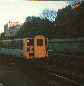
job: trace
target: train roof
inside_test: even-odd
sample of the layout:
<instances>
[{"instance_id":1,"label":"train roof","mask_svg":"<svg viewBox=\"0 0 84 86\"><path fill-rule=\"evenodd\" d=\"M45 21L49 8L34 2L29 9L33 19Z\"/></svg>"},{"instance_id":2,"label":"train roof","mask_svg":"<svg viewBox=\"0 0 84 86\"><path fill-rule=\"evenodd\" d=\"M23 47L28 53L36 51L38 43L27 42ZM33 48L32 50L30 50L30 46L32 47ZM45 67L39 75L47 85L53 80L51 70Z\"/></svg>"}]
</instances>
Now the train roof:
<instances>
[{"instance_id":1,"label":"train roof","mask_svg":"<svg viewBox=\"0 0 84 86\"><path fill-rule=\"evenodd\" d=\"M37 35L43 35L41 34L21 34L23 35L18 35L5 37L1 37L0 40L8 40L19 39L28 38L26 37L31 38L32 38L36 36Z\"/></svg>"}]
</instances>

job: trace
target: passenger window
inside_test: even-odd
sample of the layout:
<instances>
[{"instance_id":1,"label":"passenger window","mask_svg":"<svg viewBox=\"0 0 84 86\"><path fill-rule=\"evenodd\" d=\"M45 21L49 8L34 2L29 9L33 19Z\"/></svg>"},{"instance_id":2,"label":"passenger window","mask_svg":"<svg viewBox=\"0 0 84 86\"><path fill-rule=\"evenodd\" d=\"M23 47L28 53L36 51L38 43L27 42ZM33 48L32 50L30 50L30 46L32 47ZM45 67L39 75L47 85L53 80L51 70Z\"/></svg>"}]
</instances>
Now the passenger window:
<instances>
[{"instance_id":1,"label":"passenger window","mask_svg":"<svg viewBox=\"0 0 84 86\"><path fill-rule=\"evenodd\" d=\"M34 44L34 40L32 39L27 39L27 46L33 46Z\"/></svg>"},{"instance_id":2,"label":"passenger window","mask_svg":"<svg viewBox=\"0 0 84 86\"><path fill-rule=\"evenodd\" d=\"M37 46L43 46L43 40L41 39L37 39Z\"/></svg>"},{"instance_id":3,"label":"passenger window","mask_svg":"<svg viewBox=\"0 0 84 86\"><path fill-rule=\"evenodd\" d=\"M13 42L14 46L14 48L17 49L21 49L22 51L23 47L23 41L21 40L14 40L14 44Z\"/></svg>"}]
</instances>

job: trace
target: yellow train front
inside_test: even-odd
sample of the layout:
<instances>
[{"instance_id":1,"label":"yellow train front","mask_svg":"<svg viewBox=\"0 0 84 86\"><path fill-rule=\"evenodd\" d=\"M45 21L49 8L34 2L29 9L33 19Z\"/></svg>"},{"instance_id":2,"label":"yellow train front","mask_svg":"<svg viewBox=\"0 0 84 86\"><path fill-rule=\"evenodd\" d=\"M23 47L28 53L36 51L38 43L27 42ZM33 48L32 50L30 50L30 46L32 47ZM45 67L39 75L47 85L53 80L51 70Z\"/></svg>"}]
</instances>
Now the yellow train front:
<instances>
[{"instance_id":1,"label":"yellow train front","mask_svg":"<svg viewBox=\"0 0 84 86\"><path fill-rule=\"evenodd\" d=\"M48 57L48 38L43 37L45 36L39 35L34 36L36 37L30 38L24 38L22 39L18 38L20 39L6 40L8 39L4 40L0 40L0 53L5 54L12 55L16 57L17 55L17 57L21 57L22 58L23 57L27 59L32 58L41 58Z\"/></svg>"}]
</instances>

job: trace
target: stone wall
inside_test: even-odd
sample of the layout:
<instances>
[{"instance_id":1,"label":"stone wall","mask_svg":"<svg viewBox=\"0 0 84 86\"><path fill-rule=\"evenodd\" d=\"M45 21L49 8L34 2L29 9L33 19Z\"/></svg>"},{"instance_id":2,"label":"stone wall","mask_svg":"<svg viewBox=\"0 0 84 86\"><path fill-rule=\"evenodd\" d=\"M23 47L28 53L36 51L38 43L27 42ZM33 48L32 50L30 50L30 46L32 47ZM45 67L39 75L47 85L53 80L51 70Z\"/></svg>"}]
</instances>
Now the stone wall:
<instances>
[{"instance_id":1,"label":"stone wall","mask_svg":"<svg viewBox=\"0 0 84 86\"><path fill-rule=\"evenodd\" d=\"M61 51L74 52L84 52L84 38L80 37L82 38L74 38L70 39L72 38L62 39L52 39L48 41L48 44L49 50Z\"/></svg>"}]
</instances>

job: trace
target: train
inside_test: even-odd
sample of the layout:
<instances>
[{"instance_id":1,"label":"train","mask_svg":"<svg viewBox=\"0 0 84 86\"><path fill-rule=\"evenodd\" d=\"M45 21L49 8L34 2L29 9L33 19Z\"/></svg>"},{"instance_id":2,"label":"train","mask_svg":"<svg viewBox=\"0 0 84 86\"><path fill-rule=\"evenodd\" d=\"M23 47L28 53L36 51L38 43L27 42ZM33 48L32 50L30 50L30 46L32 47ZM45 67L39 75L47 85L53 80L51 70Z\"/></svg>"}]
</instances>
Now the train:
<instances>
[{"instance_id":1,"label":"train","mask_svg":"<svg viewBox=\"0 0 84 86\"><path fill-rule=\"evenodd\" d=\"M24 59L35 58L41 58L48 57L48 38L44 37L46 36L40 35L36 35L33 37L19 38L15 38L9 39L5 38L7 39L3 38L5 39L0 39L0 54L5 54L10 55L15 57L26 58Z\"/></svg>"}]
</instances>

